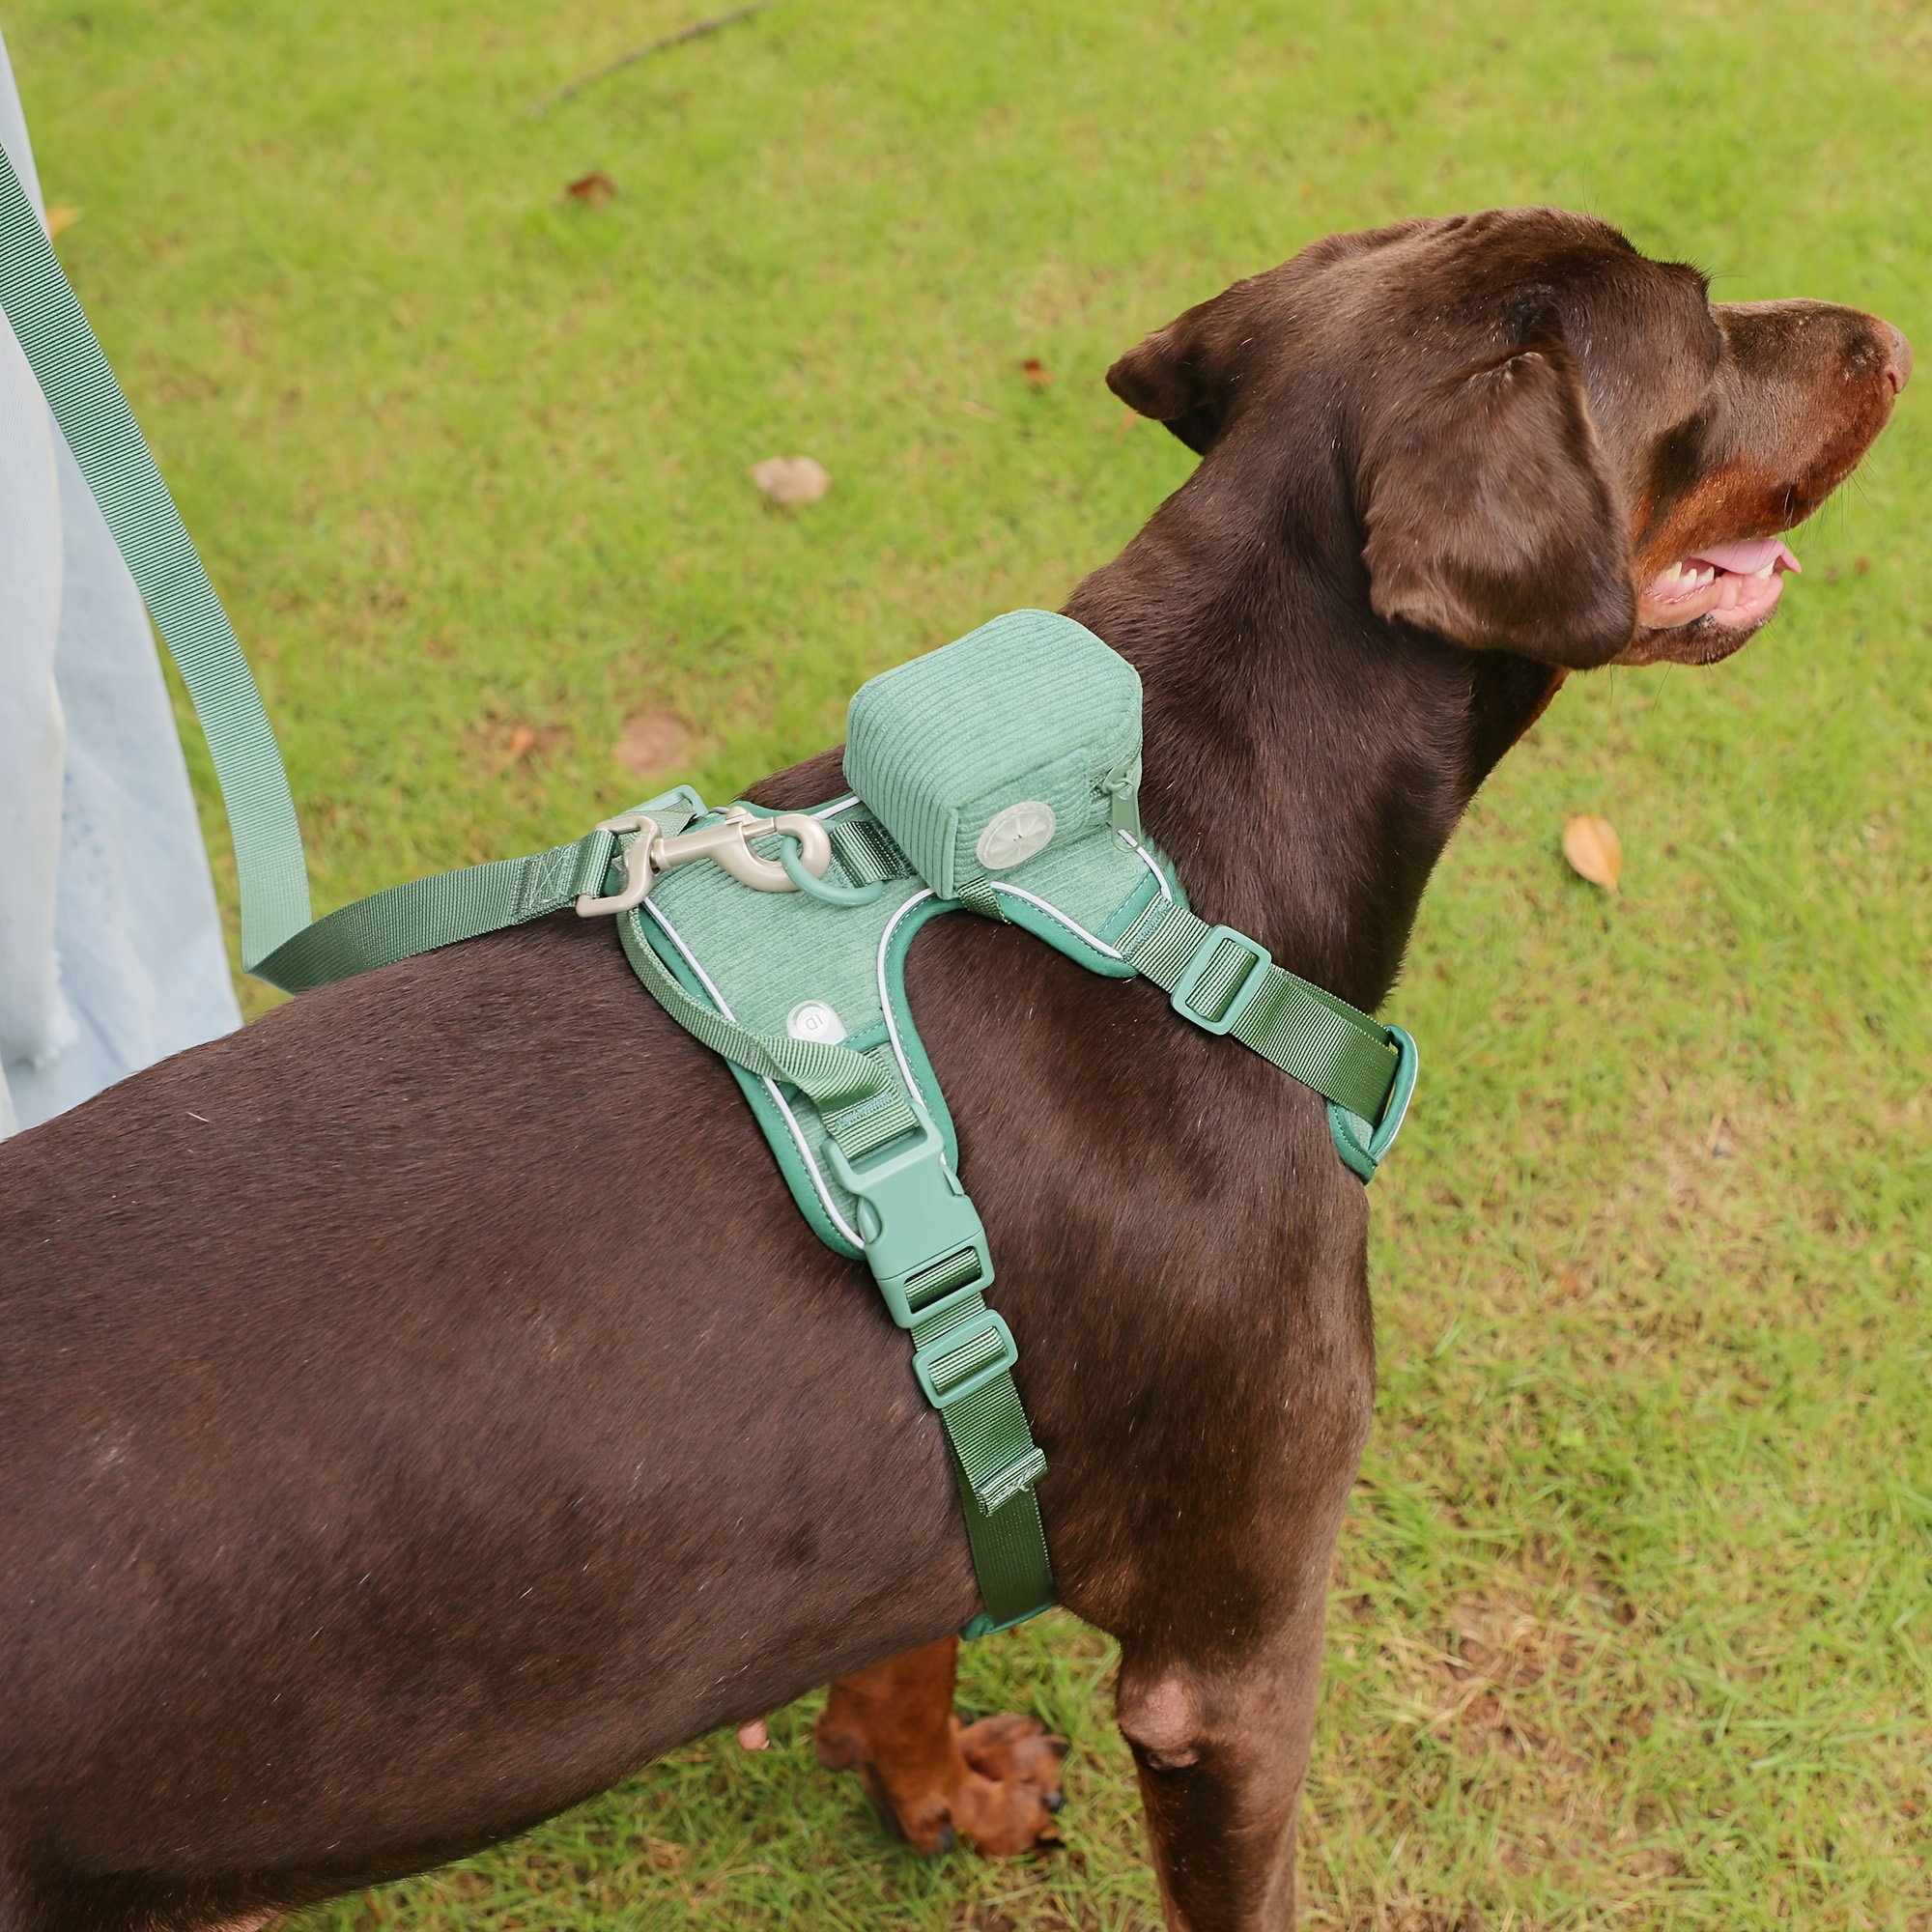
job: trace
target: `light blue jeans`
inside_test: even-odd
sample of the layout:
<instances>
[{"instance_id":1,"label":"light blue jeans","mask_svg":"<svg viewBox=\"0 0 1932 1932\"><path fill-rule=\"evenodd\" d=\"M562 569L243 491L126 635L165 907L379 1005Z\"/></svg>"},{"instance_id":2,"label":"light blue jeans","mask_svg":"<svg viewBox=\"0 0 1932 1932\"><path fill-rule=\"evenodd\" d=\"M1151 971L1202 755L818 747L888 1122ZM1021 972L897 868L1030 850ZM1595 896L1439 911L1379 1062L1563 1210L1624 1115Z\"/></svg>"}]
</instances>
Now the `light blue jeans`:
<instances>
[{"instance_id":1,"label":"light blue jeans","mask_svg":"<svg viewBox=\"0 0 1932 1932\"><path fill-rule=\"evenodd\" d=\"M12 332L0 318L0 1133L39 1123L156 1060L238 1027L240 1020L205 849L153 636L139 595ZM36 204L41 190L10 62L0 41L0 141Z\"/></svg>"}]
</instances>

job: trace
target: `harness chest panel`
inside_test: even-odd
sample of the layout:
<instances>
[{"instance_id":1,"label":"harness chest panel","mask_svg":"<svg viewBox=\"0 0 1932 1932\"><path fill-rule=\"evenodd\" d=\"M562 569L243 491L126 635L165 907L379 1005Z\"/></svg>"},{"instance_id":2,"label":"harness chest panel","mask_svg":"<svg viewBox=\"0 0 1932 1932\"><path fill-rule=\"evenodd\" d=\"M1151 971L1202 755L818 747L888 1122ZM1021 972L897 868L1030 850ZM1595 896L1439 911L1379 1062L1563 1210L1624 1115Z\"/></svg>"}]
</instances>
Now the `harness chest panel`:
<instances>
[{"instance_id":1,"label":"harness chest panel","mask_svg":"<svg viewBox=\"0 0 1932 1932\"><path fill-rule=\"evenodd\" d=\"M882 882L881 895L862 907L828 904L806 895L753 893L718 867L690 867L666 874L641 905L623 915L632 932L686 988L753 1033L838 1042L872 1059L909 1103L923 1108L942 1134L948 1164L957 1171L956 1138L949 1109L921 1042L904 992L904 964L914 937L932 918L968 909L927 886L864 803L849 795L811 811L833 834L834 856L827 882L852 889ZM1113 944L1157 897L1185 903L1171 869L1150 842L1116 836L1042 852L1012 884L993 887L1001 911L1091 970L1113 977L1134 977ZM823 1241L853 1260L861 1257L856 1200L830 1167L826 1122L818 1107L792 1085L732 1066L801 1209ZM750 842L760 854L778 844L780 835L753 836Z\"/></svg>"}]
</instances>

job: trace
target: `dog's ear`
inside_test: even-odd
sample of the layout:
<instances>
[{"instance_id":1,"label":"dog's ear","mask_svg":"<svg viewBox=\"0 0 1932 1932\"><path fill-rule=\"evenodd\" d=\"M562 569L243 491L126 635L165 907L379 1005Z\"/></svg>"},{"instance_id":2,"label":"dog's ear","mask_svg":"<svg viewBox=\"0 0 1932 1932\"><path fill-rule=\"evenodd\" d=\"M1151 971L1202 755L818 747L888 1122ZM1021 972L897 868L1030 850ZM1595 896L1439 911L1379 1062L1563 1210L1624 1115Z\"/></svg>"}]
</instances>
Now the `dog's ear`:
<instances>
[{"instance_id":1,"label":"dog's ear","mask_svg":"<svg viewBox=\"0 0 1932 1932\"><path fill-rule=\"evenodd\" d=\"M1605 664L1628 646L1637 621L1629 539L1617 489L1603 454L1578 369L1555 316L1547 309L1524 321L1509 353L1436 383L1423 393L1393 394L1364 447L1358 480L1374 611L1475 647L1497 648L1578 670Z\"/></svg>"},{"instance_id":2,"label":"dog's ear","mask_svg":"<svg viewBox=\"0 0 1932 1932\"><path fill-rule=\"evenodd\" d=\"M1204 456L1220 432L1227 388L1227 373L1217 368L1209 319L1227 298L1219 297L1190 309L1119 358L1106 373L1107 386L1136 412L1161 423L1189 448Z\"/></svg>"}]
</instances>

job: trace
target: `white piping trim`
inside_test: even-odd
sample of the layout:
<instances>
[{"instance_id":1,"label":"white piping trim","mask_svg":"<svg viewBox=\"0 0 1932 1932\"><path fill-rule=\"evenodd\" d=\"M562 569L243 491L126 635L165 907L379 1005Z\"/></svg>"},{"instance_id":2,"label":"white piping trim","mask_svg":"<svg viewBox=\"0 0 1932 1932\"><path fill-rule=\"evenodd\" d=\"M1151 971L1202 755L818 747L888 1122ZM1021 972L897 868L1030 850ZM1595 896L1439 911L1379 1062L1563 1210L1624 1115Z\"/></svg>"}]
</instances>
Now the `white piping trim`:
<instances>
[{"instance_id":1,"label":"white piping trim","mask_svg":"<svg viewBox=\"0 0 1932 1932\"><path fill-rule=\"evenodd\" d=\"M810 814L822 820L830 818L860 803L859 796L855 793L817 810Z\"/></svg>"},{"instance_id":2,"label":"white piping trim","mask_svg":"<svg viewBox=\"0 0 1932 1932\"><path fill-rule=\"evenodd\" d=\"M1045 913L1106 957L1118 961L1124 959L1122 953L1094 935L1055 906L1022 889L994 881L992 890L1023 899Z\"/></svg>"},{"instance_id":3,"label":"white piping trim","mask_svg":"<svg viewBox=\"0 0 1932 1932\"><path fill-rule=\"evenodd\" d=\"M882 934L877 953L876 972L878 993L891 1045L909 1093L923 1114L923 1106L895 1025L886 974L887 952L892 935L900 922L912 908L936 895L931 889L925 888L906 900L892 917Z\"/></svg>"},{"instance_id":4,"label":"white piping trim","mask_svg":"<svg viewBox=\"0 0 1932 1932\"><path fill-rule=\"evenodd\" d=\"M656 904L647 897L642 901L642 910L647 911L669 938L724 1018L736 1024L735 1017L721 992L706 973L698 960Z\"/></svg>"},{"instance_id":5,"label":"white piping trim","mask_svg":"<svg viewBox=\"0 0 1932 1932\"><path fill-rule=\"evenodd\" d=\"M766 1077L763 1083L785 1121L813 1183L821 1203L834 1226L854 1245L863 1251L867 1244L861 1233L850 1226L840 1212L829 1190L801 1127L776 1082Z\"/></svg>"},{"instance_id":6,"label":"white piping trim","mask_svg":"<svg viewBox=\"0 0 1932 1932\"><path fill-rule=\"evenodd\" d=\"M1126 842L1142 860L1153 874L1163 899L1172 902L1173 895L1166 878L1158 865L1144 847L1123 828L1117 828L1117 836Z\"/></svg>"},{"instance_id":7,"label":"white piping trim","mask_svg":"<svg viewBox=\"0 0 1932 1932\"><path fill-rule=\"evenodd\" d=\"M863 1236L847 1223L831 1194L796 1117L785 1100L776 1081L759 1076L787 1125L829 1219L842 1236L863 1251L866 1245ZM669 938L723 1014L735 1024L735 1015L690 948L657 906L647 897L641 904Z\"/></svg>"}]
</instances>

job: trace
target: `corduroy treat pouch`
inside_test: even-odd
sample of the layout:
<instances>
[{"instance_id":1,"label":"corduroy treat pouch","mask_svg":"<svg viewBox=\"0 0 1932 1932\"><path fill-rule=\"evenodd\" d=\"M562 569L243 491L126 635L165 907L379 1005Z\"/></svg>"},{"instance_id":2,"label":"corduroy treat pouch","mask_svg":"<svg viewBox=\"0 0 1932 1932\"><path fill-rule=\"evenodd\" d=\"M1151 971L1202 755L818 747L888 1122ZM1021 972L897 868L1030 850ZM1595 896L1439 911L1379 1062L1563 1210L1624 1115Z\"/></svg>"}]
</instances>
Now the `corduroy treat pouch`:
<instances>
[{"instance_id":1,"label":"corduroy treat pouch","mask_svg":"<svg viewBox=\"0 0 1932 1932\"><path fill-rule=\"evenodd\" d=\"M1137 793L1141 771L1142 699L1139 676L1125 660L1075 620L1041 610L1006 613L955 642L869 679L850 701L844 768L847 781L893 835L925 882L947 899L989 876L1008 876L1037 854L1103 827L1139 831Z\"/></svg>"}]
</instances>

